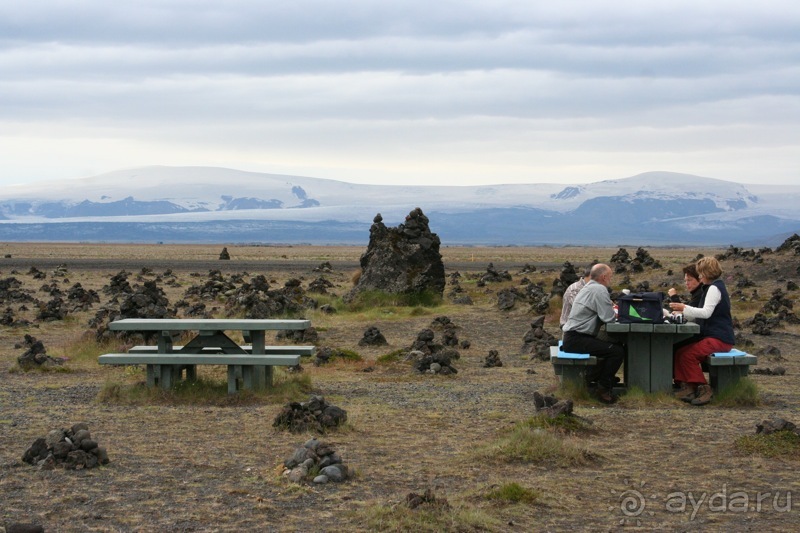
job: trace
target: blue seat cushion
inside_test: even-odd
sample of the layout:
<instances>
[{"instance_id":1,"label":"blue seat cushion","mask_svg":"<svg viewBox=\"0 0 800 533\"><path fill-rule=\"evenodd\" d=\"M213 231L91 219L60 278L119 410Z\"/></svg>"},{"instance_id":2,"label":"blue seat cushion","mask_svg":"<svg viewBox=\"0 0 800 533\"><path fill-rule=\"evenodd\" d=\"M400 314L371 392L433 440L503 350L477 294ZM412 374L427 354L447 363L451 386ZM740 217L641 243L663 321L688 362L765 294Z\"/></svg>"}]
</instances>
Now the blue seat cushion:
<instances>
[{"instance_id":1,"label":"blue seat cushion","mask_svg":"<svg viewBox=\"0 0 800 533\"><path fill-rule=\"evenodd\" d=\"M558 357L566 359L588 359L591 355L587 353L583 354L575 353L564 352L562 349L563 340L558 340Z\"/></svg>"},{"instance_id":2,"label":"blue seat cushion","mask_svg":"<svg viewBox=\"0 0 800 533\"><path fill-rule=\"evenodd\" d=\"M729 350L731 351L725 352L715 352L710 355L717 357L732 357L745 356L749 354L740 350L734 349Z\"/></svg>"}]
</instances>

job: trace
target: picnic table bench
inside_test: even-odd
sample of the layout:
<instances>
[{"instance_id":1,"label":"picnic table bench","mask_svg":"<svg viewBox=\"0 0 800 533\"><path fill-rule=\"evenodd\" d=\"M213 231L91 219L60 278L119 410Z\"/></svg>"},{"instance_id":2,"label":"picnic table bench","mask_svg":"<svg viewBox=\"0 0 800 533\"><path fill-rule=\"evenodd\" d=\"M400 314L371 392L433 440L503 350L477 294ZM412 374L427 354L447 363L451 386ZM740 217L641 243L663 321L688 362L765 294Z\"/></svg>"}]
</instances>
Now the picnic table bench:
<instances>
[{"instance_id":1,"label":"picnic table bench","mask_svg":"<svg viewBox=\"0 0 800 533\"><path fill-rule=\"evenodd\" d=\"M147 368L147 385L151 387L159 386L167 390L186 373L186 380L196 380L196 365L226 365L228 369L228 393L235 393L242 387L246 389L260 389L272 385L273 366L293 366L299 364L300 356L313 354L314 346L265 346L265 332L271 330L297 330L310 328L310 320L257 319L124 319L109 323L109 329L119 331L158 332L156 346L135 346L129 352L104 354L97 359L100 364L119 365L145 364ZM175 346L172 341L188 331L197 331L196 335L183 346ZM238 345L224 331L240 331L249 345Z\"/></svg>"}]
</instances>

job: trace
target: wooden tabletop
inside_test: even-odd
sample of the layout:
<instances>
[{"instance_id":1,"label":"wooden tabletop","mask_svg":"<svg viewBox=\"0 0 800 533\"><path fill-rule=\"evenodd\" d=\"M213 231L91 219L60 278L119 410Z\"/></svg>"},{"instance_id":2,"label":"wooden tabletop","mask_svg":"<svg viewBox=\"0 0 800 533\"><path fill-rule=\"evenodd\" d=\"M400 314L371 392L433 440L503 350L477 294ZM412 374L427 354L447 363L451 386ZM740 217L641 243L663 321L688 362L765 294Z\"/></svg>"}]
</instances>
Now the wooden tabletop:
<instances>
[{"instance_id":1,"label":"wooden tabletop","mask_svg":"<svg viewBox=\"0 0 800 533\"><path fill-rule=\"evenodd\" d=\"M153 319L141 318L139 319L124 319L111 322L108 327L112 330L139 331L174 331L189 330L210 331L233 330L249 331L270 330L299 330L311 327L311 320L299 319L295 320L289 319Z\"/></svg>"},{"instance_id":2,"label":"wooden tabletop","mask_svg":"<svg viewBox=\"0 0 800 533\"><path fill-rule=\"evenodd\" d=\"M669 333L696 334L700 332L700 326L695 323L676 324L666 323L661 324L643 323L618 323L614 322L605 324L606 331L610 333L625 333L629 332L638 333Z\"/></svg>"}]
</instances>

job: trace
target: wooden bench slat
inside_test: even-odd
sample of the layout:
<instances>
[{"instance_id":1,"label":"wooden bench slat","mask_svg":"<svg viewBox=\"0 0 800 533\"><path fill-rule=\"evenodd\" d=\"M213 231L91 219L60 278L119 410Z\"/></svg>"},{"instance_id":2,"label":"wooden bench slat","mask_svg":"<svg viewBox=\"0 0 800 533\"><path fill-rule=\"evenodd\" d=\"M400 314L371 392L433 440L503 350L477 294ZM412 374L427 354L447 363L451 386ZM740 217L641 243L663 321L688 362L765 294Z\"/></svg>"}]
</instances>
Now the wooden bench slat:
<instances>
[{"instance_id":1,"label":"wooden bench slat","mask_svg":"<svg viewBox=\"0 0 800 533\"><path fill-rule=\"evenodd\" d=\"M264 351L266 355L274 354L283 355L293 355L310 356L315 353L316 346L265 346ZM129 353L157 353L159 346L151 345L138 345L130 348ZM217 347L204 347L203 351L212 353L221 349ZM252 352L252 345L244 345L240 347L247 352ZM172 348L173 352L178 352L184 347L179 345L174 345Z\"/></svg>"},{"instance_id":2,"label":"wooden bench slat","mask_svg":"<svg viewBox=\"0 0 800 533\"><path fill-rule=\"evenodd\" d=\"M311 324L309 320L303 319L166 319L129 318L111 322L108 326L110 330L123 331L159 331L192 330L204 331L221 330L239 330L246 331L269 330L298 330L310 328Z\"/></svg>"},{"instance_id":3,"label":"wooden bench slat","mask_svg":"<svg viewBox=\"0 0 800 533\"><path fill-rule=\"evenodd\" d=\"M171 354L167 355L155 353L112 353L99 356L97 361L101 364L126 365L137 364L160 365L195 365L199 364L212 365L240 365L263 366L293 366L299 364L301 355L295 354L266 354L262 355L234 354Z\"/></svg>"}]
</instances>

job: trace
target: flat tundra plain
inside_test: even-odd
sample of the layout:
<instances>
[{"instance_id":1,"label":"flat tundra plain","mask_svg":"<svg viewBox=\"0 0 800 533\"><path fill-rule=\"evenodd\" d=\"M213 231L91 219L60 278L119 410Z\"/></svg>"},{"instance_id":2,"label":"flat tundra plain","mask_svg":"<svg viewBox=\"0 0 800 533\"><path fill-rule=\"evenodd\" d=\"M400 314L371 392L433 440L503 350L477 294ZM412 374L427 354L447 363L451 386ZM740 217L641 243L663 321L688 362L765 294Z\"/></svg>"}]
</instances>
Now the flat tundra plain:
<instances>
[{"instance_id":1,"label":"flat tundra plain","mask_svg":"<svg viewBox=\"0 0 800 533\"><path fill-rule=\"evenodd\" d=\"M770 347L773 355L759 357L758 367L784 367L785 375L750 375L758 394L756 405L693 407L664 395L632 394L611 407L576 394L575 414L585 421L586 429L537 428L527 433L518 431L535 418L534 391L565 397L550 364L522 352L523 338L537 315L524 301L505 311L497 307L497 292L527 282L542 283L548 292L566 260L580 268L595 260L607 263L618 248L441 247L448 283L441 306L408 308L383 304L364 309L348 309L339 298L351 288L364 248L352 246L227 246L231 260L218 260L223 245L125 245L0 243L0 281L15 277L41 304L51 300L46 287L58 286L65 292L77 283L98 293L101 302L58 321L36 321L36 303L1 302L18 319L30 320L30 326L0 326L0 528L22 523L42 525L45 531L528 531L660 529L686 531L793 531L800 522L800 458L746 451L736 442L755 433L758 422L779 418L800 424L797 376L800 371L800 326L785 321L768 336L755 335L745 326L739 332L755 344L744 349L752 354ZM144 372L139 367L100 367L95 357L118 346L96 346L88 323L103 305L115 305L102 289L122 269L132 285L155 279L173 306L217 268L226 277L239 273L246 280L262 273L276 289L290 279L300 279L302 288L322 276L334 284L324 301L339 309L332 315L310 308L306 314L319 334L317 345L357 353L361 360L341 360L318 366L304 358L302 376L277 371L277 382L304 384L303 390L285 387L282 393L233 395L211 392L199 398L143 390ZM721 261L728 290L744 287L732 306L739 322L752 318L778 288L796 305L798 291L786 291L788 282L800 278L798 255L768 252L759 263L740 256ZM78 422L87 422L93 439L108 450L110 464L94 469L41 471L20 459L35 439ZM448 376L417 373L403 357L389 357L410 347L419 332L444 315L456 326L459 339L470 341L453 364L459 373ZM333 446L354 475L343 483L291 483L283 474L283 461L312 436ZM348 412L347 424L324 434L290 432L273 427L272 421L288 401L306 401L313 393ZM653 290L683 289L681 268L697 256L725 253L724 249L646 248L663 267L612 279L615 290L648 281ZM17 365L26 333L42 341L50 356L68 358L58 371L21 371ZM546 434L557 448L551 455L516 453L508 439L515 432L533 439ZM456 305L448 297L454 272L474 305ZM511 275L511 281L481 285L476 280L490 265ZM561 298L553 297L544 325L557 338ZM387 338L388 346L359 346L365 330L374 326ZM438 499L412 510L406 504L408 494L429 491ZM224 384L224 368L199 367L200 378ZM497 350L503 367L483 367L490 350ZM216 316L225 317L224 301L205 301ZM35 266L45 277L31 275Z\"/></svg>"}]
</instances>

